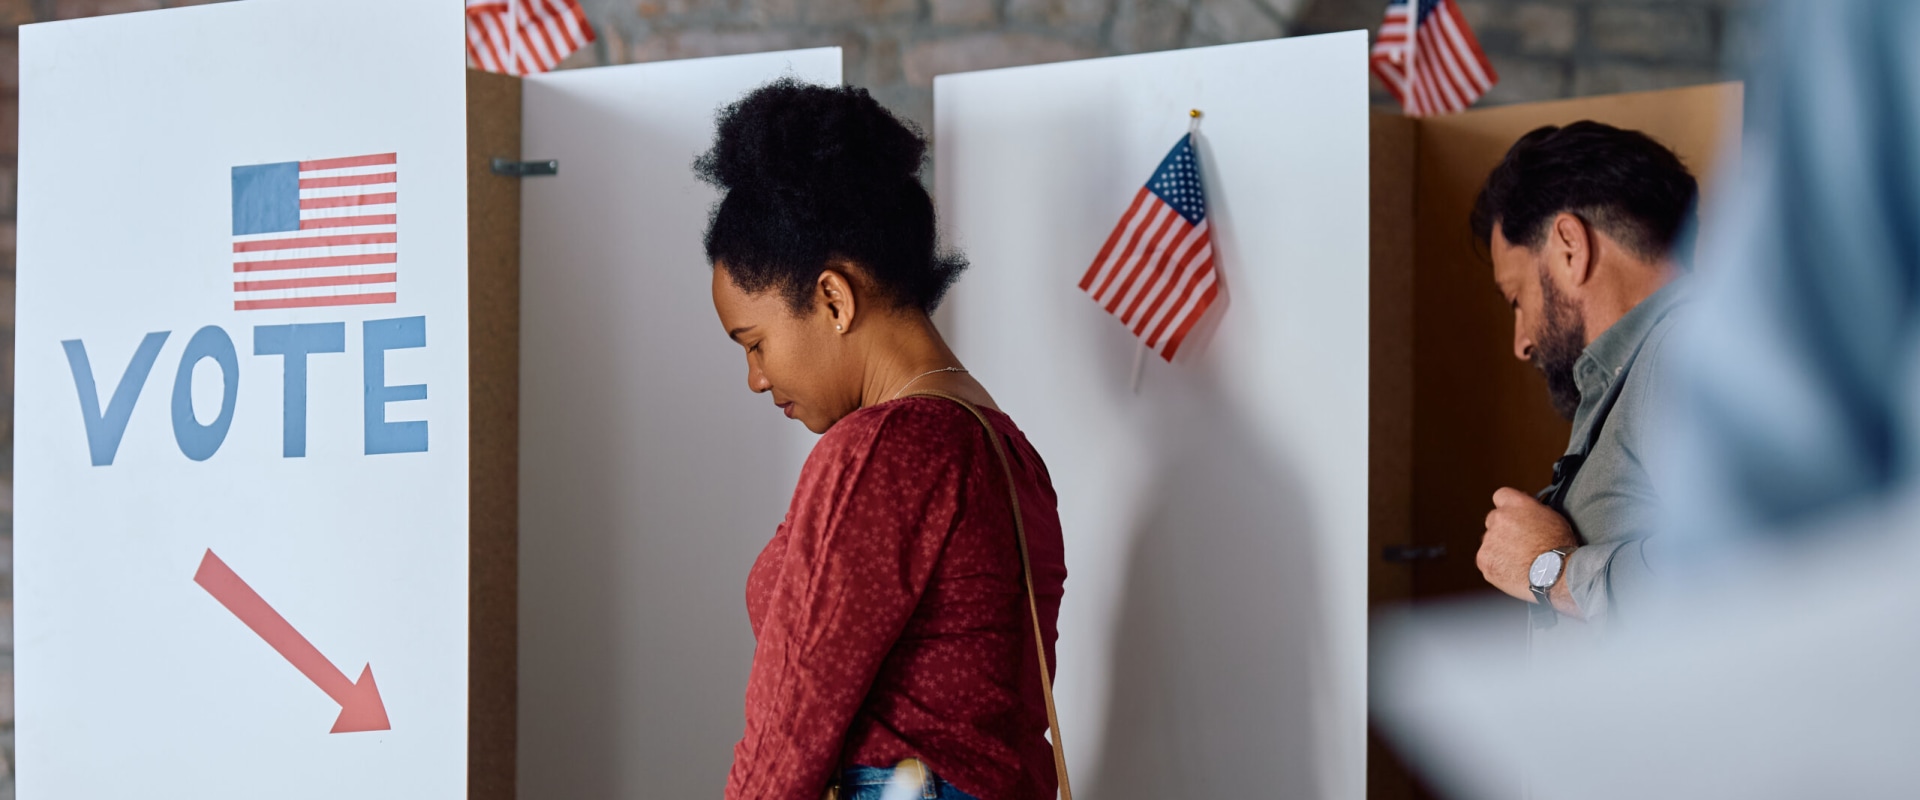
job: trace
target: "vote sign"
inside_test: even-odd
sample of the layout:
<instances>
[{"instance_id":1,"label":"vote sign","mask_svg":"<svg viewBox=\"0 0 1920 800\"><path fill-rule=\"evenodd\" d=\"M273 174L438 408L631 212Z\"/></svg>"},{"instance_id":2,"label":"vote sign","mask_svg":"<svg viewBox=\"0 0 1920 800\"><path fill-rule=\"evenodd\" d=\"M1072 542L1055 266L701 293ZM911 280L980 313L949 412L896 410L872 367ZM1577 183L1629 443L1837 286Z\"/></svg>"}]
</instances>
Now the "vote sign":
<instances>
[{"instance_id":1,"label":"vote sign","mask_svg":"<svg viewBox=\"0 0 1920 800\"><path fill-rule=\"evenodd\" d=\"M465 797L467 739L469 439L465 76L460 4L354 0L256 1L38 25L22 28L15 465L16 677L19 794L23 797Z\"/></svg>"}]
</instances>

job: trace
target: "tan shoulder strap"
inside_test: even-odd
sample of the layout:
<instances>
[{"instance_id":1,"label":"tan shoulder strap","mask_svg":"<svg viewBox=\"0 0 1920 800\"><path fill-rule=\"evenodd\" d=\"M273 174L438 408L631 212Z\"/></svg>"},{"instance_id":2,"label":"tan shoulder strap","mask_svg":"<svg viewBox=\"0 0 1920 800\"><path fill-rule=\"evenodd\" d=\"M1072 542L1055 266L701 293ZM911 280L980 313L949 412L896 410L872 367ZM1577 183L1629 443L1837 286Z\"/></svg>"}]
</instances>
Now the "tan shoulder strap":
<instances>
[{"instance_id":1,"label":"tan shoulder strap","mask_svg":"<svg viewBox=\"0 0 1920 800\"><path fill-rule=\"evenodd\" d=\"M1020 554L1030 615L1032 623L1059 789L1060 800L1072 800L1062 736L1053 694L1051 671L1045 652L1044 636L1038 613L1032 568L1017 489L1009 458L997 432L982 411L973 404L957 396L937 391L921 391L908 396L928 396L946 399L961 405L977 419L985 429L999 461L1006 479Z\"/></svg>"}]
</instances>

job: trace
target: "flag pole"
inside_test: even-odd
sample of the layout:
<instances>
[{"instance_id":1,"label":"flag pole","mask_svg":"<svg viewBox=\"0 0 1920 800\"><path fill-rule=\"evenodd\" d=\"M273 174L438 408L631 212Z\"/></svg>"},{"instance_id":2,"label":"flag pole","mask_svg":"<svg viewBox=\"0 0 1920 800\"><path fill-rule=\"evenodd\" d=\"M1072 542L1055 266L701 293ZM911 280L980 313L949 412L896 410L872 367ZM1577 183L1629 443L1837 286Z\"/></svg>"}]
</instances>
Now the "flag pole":
<instances>
[{"instance_id":1,"label":"flag pole","mask_svg":"<svg viewBox=\"0 0 1920 800\"><path fill-rule=\"evenodd\" d=\"M1131 389L1132 393L1138 395L1147 354L1150 348L1142 340L1139 348L1136 353L1132 372Z\"/></svg>"},{"instance_id":2,"label":"flag pole","mask_svg":"<svg viewBox=\"0 0 1920 800\"><path fill-rule=\"evenodd\" d=\"M1133 366L1131 384L1131 392L1137 395L1139 391L1147 355L1151 348L1146 340L1142 339ZM1198 127L1203 113L1198 108L1189 110L1190 121L1188 134L1190 146L1198 147L1192 140L1197 134Z\"/></svg>"}]
</instances>

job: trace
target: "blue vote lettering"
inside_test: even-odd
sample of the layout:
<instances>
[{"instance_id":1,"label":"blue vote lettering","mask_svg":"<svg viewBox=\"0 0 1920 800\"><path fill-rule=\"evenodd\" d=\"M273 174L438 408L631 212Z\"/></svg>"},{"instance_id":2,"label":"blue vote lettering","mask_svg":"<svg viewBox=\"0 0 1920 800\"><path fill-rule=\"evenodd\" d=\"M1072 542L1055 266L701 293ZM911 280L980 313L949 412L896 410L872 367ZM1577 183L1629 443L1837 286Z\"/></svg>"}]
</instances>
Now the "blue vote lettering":
<instances>
[{"instance_id":1,"label":"blue vote lettering","mask_svg":"<svg viewBox=\"0 0 1920 800\"><path fill-rule=\"evenodd\" d=\"M88 441L91 463L95 466L107 466L112 464L138 397L169 333L164 331L146 334L118 383L104 413L100 409L95 379L83 341L76 339L62 342L75 382Z\"/></svg>"},{"instance_id":2,"label":"blue vote lettering","mask_svg":"<svg viewBox=\"0 0 1920 800\"><path fill-rule=\"evenodd\" d=\"M180 452L193 461L207 461L220 450L229 432L240 397L240 363L232 338L218 325L201 327L185 344L176 372L170 407L172 432ZM428 451L428 421L387 421L388 404L428 398L427 384L391 385L386 384L386 353L391 350L426 347L426 318L421 316L363 322L363 371L364 453L371 455ZM120 376L103 410L97 382L84 342L79 339L61 341L73 377L92 466L111 466L149 376L171 332L159 331L146 334ZM345 322L255 326L253 355L280 356L283 368L282 457L297 458L306 456L309 355L345 352ZM193 372L201 361L212 359L222 375L219 412L212 422L202 425L193 412Z\"/></svg>"},{"instance_id":3,"label":"blue vote lettering","mask_svg":"<svg viewBox=\"0 0 1920 800\"><path fill-rule=\"evenodd\" d=\"M254 330L254 355L280 355L284 357L283 378L283 458L305 457L306 449L308 376L307 355L315 353L337 353L345 351L345 326L343 322L258 326Z\"/></svg>"},{"instance_id":4,"label":"blue vote lettering","mask_svg":"<svg viewBox=\"0 0 1920 800\"><path fill-rule=\"evenodd\" d=\"M177 444L184 455L195 461L205 461L218 451L230 428L237 400L239 377L237 355L230 337L219 326L206 326L195 333L186 346L177 371L172 400L172 426ZM193 370L200 360L212 358L221 370L223 387L220 411L212 423L202 426L194 415L192 391Z\"/></svg>"},{"instance_id":5,"label":"blue vote lettering","mask_svg":"<svg viewBox=\"0 0 1920 800\"><path fill-rule=\"evenodd\" d=\"M391 386L385 385L385 352L392 349L417 348L426 346L425 317L411 317L363 322L364 424L365 453L369 455L428 451L428 423L424 421L386 422L385 413L387 403L426 399L428 395L426 384Z\"/></svg>"}]
</instances>

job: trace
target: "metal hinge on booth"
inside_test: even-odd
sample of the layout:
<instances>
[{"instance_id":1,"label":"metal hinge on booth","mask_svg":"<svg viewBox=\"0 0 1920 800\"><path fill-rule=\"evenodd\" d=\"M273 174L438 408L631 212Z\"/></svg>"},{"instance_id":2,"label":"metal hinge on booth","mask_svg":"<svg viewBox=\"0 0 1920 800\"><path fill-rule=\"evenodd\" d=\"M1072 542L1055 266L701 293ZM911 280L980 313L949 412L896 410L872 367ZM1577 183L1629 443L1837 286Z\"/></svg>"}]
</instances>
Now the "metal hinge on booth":
<instances>
[{"instance_id":1,"label":"metal hinge on booth","mask_svg":"<svg viewBox=\"0 0 1920 800\"><path fill-rule=\"evenodd\" d=\"M494 174L513 177L542 176L557 175L559 164L557 159L526 161L516 161L503 158L493 158L491 164L491 170Z\"/></svg>"}]
</instances>

